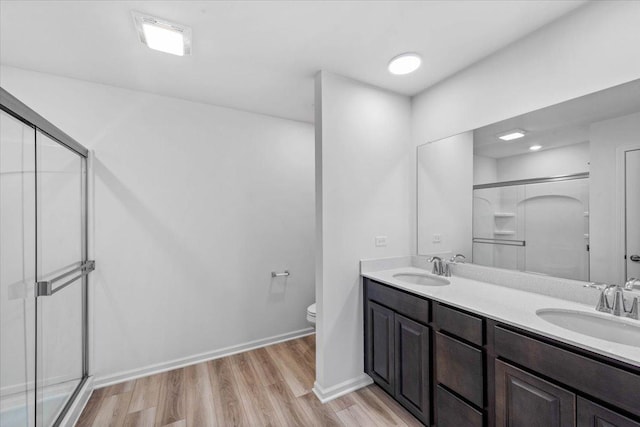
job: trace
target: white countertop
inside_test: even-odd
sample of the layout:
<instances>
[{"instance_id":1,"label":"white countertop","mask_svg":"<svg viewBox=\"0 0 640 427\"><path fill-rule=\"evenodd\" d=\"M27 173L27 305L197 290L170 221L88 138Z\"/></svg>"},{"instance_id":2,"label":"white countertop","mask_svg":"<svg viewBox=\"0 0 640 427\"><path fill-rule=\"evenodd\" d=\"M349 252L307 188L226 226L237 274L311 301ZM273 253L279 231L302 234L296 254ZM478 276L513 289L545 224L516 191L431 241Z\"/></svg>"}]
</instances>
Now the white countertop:
<instances>
[{"instance_id":1,"label":"white countertop","mask_svg":"<svg viewBox=\"0 0 640 427\"><path fill-rule=\"evenodd\" d=\"M536 311L540 309L550 309L572 310L605 317L613 315L597 312L594 307L576 302L461 277L454 276L445 278L451 282L445 286L435 286L413 285L398 280L392 276L399 273L411 273L430 274L427 270L415 267L402 267L378 271L362 272L363 276L458 308L547 337L636 366L640 367L640 341L637 346L632 346L610 342L585 335L554 325L537 316ZM640 325L640 321L620 318L621 322Z\"/></svg>"}]
</instances>

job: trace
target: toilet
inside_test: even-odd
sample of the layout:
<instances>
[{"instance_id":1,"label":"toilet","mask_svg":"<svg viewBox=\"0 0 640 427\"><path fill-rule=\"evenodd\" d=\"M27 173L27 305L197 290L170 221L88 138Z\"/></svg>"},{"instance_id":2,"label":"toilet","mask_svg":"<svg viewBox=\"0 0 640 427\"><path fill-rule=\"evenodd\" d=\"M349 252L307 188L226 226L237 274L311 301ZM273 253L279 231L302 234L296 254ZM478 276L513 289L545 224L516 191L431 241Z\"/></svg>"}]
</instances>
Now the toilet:
<instances>
[{"instance_id":1,"label":"toilet","mask_svg":"<svg viewBox=\"0 0 640 427\"><path fill-rule=\"evenodd\" d=\"M312 303L307 309L307 318L308 322L315 326L316 320L316 303Z\"/></svg>"}]
</instances>

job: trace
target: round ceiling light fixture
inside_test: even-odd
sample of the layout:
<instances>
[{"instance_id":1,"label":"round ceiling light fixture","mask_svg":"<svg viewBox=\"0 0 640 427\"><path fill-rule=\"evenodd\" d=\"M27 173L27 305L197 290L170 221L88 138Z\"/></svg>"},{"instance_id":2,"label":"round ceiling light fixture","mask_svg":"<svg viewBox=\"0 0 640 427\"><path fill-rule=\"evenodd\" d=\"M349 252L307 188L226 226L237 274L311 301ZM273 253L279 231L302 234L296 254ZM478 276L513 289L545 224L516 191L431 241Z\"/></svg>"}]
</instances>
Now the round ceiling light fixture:
<instances>
[{"instance_id":1,"label":"round ceiling light fixture","mask_svg":"<svg viewBox=\"0 0 640 427\"><path fill-rule=\"evenodd\" d=\"M529 150L533 151L537 151L541 149L543 147L540 145L533 145L529 147Z\"/></svg>"},{"instance_id":2,"label":"round ceiling light fixture","mask_svg":"<svg viewBox=\"0 0 640 427\"><path fill-rule=\"evenodd\" d=\"M405 75L413 72L419 68L421 64L421 59L420 55L414 52L407 52L399 55L391 59L388 65L388 69L391 74L398 75Z\"/></svg>"}]
</instances>

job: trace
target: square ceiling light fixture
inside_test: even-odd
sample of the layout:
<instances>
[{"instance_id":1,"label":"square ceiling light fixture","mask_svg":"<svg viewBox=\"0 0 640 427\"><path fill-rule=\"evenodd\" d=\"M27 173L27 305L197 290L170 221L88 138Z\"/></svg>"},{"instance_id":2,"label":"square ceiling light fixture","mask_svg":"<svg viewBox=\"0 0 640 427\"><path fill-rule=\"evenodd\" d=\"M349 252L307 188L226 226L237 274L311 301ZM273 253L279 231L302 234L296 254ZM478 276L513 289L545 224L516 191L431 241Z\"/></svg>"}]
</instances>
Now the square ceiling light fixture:
<instances>
[{"instance_id":1,"label":"square ceiling light fixture","mask_svg":"<svg viewBox=\"0 0 640 427\"><path fill-rule=\"evenodd\" d=\"M524 130L518 129L514 129L507 132L502 133L497 135L499 139L503 140L504 141L510 141L524 137L526 133Z\"/></svg>"},{"instance_id":2,"label":"square ceiling light fixture","mask_svg":"<svg viewBox=\"0 0 640 427\"><path fill-rule=\"evenodd\" d=\"M191 28L151 16L142 14L134 11L132 13L135 25L141 42L145 44L152 49L175 55L182 56L191 54L191 39L192 35Z\"/></svg>"}]
</instances>

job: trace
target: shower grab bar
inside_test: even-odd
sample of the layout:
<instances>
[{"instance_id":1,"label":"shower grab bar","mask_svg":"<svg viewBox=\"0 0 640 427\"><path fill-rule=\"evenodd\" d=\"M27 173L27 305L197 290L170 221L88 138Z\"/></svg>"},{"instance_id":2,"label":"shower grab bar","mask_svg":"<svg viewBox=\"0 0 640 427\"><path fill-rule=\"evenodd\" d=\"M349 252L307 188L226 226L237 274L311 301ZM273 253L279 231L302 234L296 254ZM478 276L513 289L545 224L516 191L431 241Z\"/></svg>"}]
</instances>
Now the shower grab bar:
<instances>
[{"instance_id":1,"label":"shower grab bar","mask_svg":"<svg viewBox=\"0 0 640 427\"><path fill-rule=\"evenodd\" d=\"M509 246L515 246L522 247L526 246L526 241L522 240L499 239L483 238L473 238L473 243L486 244L504 245Z\"/></svg>"},{"instance_id":2,"label":"shower grab bar","mask_svg":"<svg viewBox=\"0 0 640 427\"><path fill-rule=\"evenodd\" d=\"M95 260L89 260L79 266L48 281L40 281L36 282L36 297L45 296L50 296L56 293L82 277L88 275L91 271L95 270ZM81 273L67 280L61 285L54 289L53 288L53 284L66 278L73 274L78 272Z\"/></svg>"}]
</instances>

